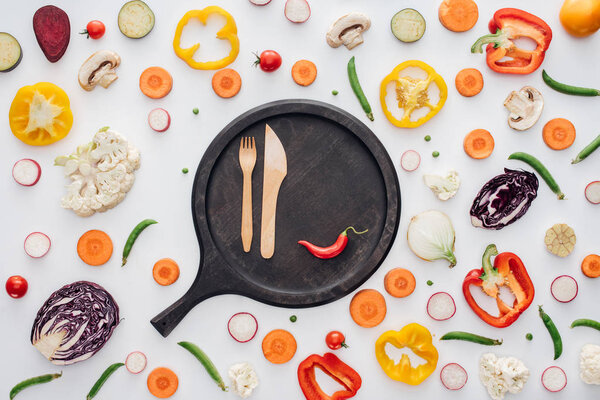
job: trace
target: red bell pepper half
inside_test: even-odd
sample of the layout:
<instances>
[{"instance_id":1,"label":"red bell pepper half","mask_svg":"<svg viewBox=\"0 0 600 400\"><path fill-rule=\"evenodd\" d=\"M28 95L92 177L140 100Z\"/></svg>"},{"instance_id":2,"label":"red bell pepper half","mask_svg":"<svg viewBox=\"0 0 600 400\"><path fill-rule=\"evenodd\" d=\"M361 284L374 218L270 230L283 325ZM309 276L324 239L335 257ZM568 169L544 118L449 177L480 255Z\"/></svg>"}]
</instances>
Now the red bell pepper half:
<instances>
[{"instance_id":1,"label":"red bell pepper half","mask_svg":"<svg viewBox=\"0 0 600 400\"><path fill-rule=\"evenodd\" d=\"M496 72L518 74L528 74L533 72L540 66L544 59L546 51L549 47L552 37L552 29L540 18L522 10L511 8L504 8L496 11L488 26L491 34L485 35L477 40L471 49L471 53L483 53L483 45L487 44L486 51L487 55L486 60L489 67ZM522 37L530 38L538 44L534 50L519 49L512 40Z\"/></svg>"},{"instance_id":2,"label":"red bell pepper half","mask_svg":"<svg viewBox=\"0 0 600 400\"><path fill-rule=\"evenodd\" d=\"M535 292L533 284L521 259L515 253L505 252L499 254L495 245L491 243L485 250L482 260L483 268L470 271L463 281L463 293L468 304L482 320L492 326L502 328L510 325L517 320L521 313L529 307L533 300ZM499 316L493 316L480 307L473 298L470 289L472 285L481 287L484 293L496 300L499 311ZM503 302L498 295L500 286L507 286L512 292L515 297L514 304L510 306ZM496 256L492 267L491 256Z\"/></svg>"},{"instance_id":3,"label":"red bell pepper half","mask_svg":"<svg viewBox=\"0 0 600 400\"><path fill-rule=\"evenodd\" d=\"M315 354L311 355L301 362L298 368L298 380L303 393L307 400L341 400L353 397L361 387L362 381L358 373L332 353L327 353L322 356ZM342 385L346 389L335 392L330 396L321 389L315 378L315 367L319 368L333 379Z\"/></svg>"}]
</instances>

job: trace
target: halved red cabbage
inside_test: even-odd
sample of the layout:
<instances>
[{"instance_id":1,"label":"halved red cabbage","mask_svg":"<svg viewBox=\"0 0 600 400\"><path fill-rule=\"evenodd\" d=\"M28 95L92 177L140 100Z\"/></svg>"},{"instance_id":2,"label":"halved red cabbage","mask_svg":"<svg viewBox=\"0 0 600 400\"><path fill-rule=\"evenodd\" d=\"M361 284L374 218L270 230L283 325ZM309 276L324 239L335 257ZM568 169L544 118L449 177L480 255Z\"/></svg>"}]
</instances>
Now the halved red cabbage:
<instances>
[{"instance_id":1,"label":"halved red cabbage","mask_svg":"<svg viewBox=\"0 0 600 400\"><path fill-rule=\"evenodd\" d=\"M498 230L514 222L524 215L537 195L537 190L539 186L539 182L536 176L532 173L526 171L512 170L505 168L505 173L497 176L493 178L484 185L477 195L470 210L472 226Z\"/></svg>"},{"instance_id":2,"label":"halved red cabbage","mask_svg":"<svg viewBox=\"0 0 600 400\"><path fill-rule=\"evenodd\" d=\"M113 298L104 288L97 284L85 281L79 281L64 286L52 294L39 310L33 324L31 335L31 342L40 352L54 364L59 365L67 365L88 359L101 349L111 336L114 329L119 324L119 308Z\"/></svg>"}]
</instances>

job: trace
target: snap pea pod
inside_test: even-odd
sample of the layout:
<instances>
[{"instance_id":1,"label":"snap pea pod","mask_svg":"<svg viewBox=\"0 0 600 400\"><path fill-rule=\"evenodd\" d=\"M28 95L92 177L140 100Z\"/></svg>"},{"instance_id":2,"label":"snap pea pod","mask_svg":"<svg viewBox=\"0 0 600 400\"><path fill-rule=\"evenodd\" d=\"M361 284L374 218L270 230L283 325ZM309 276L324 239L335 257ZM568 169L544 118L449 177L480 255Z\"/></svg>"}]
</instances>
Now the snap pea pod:
<instances>
[{"instance_id":1,"label":"snap pea pod","mask_svg":"<svg viewBox=\"0 0 600 400\"><path fill-rule=\"evenodd\" d=\"M130 234L126 242L125 246L123 250L122 261L122 267L126 264L128 256L131 250L133 245L137 239L141 232L149 226L158 222L152 219L146 219L138 223L135 227Z\"/></svg>"},{"instance_id":2,"label":"snap pea pod","mask_svg":"<svg viewBox=\"0 0 600 400\"><path fill-rule=\"evenodd\" d=\"M442 336L439 340L460 340L467 341L488 346L500 345L503 343L502 339L497 340L474 334L466 332L458 331L451 331Z\"/></svg>"},{"instance_id":3,"label":"snap pea pod","mask_svg":"<svg viewBox=\"0 0 600 400\"><path fill-rule=\"evenodd\" d=\"M600 322L594 320L588 319L577 319L571 324L571 328L582 326L585 327L589 327L600 331Z\"/></svg>"},{"instance_id":4,"label":"snap pea pod","mask_svg":"<svg viewBox=\"0 0 600 400\"><path fill-rule=\"evenodd\" d=\"M581 151L580 151L576 157L571 163L574 164L578 163L586 158L599 147L600 147L600 135L599 135Z\"/></svg>"},{"instance_id":5,"label":"snap pea pod","mask_svg":"<svg viewBox=\"0 0 600 400\"><path fill-rule=\"evenodd\" d=\"M591 88L579 87L565 84L557 81L553 79L543 69L542 73L542 77L545 83L551 88L559 92L566 94L572 95L593 97L594 96L600 96L600 90Z\"/></svg>"},{"instance_id":6,"label":"snap pea pod","mask_svg":"<svg viewBox=\"0 0 600 400\"><path fill-rule=\"evenodd\" d=\"M204 367L210 376L217 384L223 391L227 391L227 387L224 382L220 374L215 366L208 356L196 345L190 342L183 341L177 343L179 345L188 351L197 358Z\"/></svg>"},{"instance_id":7,"label":"snap pea pod","mask_svg":"<svg viewBox=\"0 0 600 400\"><path fill-rule=\"evenodd\" d=\"M31 386L50 382L62 376L62 371L61 373L47 374L27 379L19 383L12 388L9 394L9 398L12 400L19 393L23 390Z\"/></svg>"},{"instance_id":8,"label":"snap pea pod","mask_svg":"<svg viewBox=\"0 0 600 400\"><path fill-rule=\"evenodd\" d=\"M550 317L543 311L542 306L538 306L539 308L539 314L541 318L553 341L554 347L554 360L558 359L562 353L563 348L562 341L560 334L558 330Z\"/></svg>"},{"instance_id":9,"label":"snap pea pod","mask_svg":"<svg viewBox=\"0 0 600 400\"><path fill-rule=\"evenodd\" d=\"M107 380L116 370L125 365L124 363L114 363L107 368L93 386L86 398L86 400L91 400L96 395Z\"/></svg>"},{"instance_id":10,"label":"snap pea pod","mask_svg":"<svg viewBox=\"0 0 600 400\"><path fill-rule=\"evenodd\" d=\"M565 199L565 195L562 192L559 186L545 166L538 159L531 155L527 153L521 152L516 152L511 154L508 158L510 160L519 160L524 162L530 165L544 180L548 185L552 191L556 194L559 200Z\"/></svg>"},{"instance_id":11,"label":"snap pea pod","mask_svg":"<svg viewBox=\"0 0 600 400\"><path fill-rule=\"evenodd\" d=\"M349 61L347 67L348 75L351 86L360 103L368 118L373 122L374 119L371 107L363 91L358 79L355 66L355 57L353 56Z\"/></svg>"}]
</instances>

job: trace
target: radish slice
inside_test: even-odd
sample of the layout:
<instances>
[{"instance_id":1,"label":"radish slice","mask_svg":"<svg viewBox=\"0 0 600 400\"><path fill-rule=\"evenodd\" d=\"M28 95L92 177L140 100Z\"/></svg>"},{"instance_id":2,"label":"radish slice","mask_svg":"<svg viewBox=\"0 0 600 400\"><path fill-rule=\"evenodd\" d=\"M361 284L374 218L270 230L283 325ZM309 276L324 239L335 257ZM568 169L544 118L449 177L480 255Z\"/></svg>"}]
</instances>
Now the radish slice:
<instances>
[{"instance_id":1,"label":"radish slice","mask_svg":"<svg viewBox=\"0 0 600 400\"><path fill-rule=\"evenodd\" d=\"M405 171L410 172L415 171L419 167L421 159L419 153L413 150L408 150L403 153L401 157L401 166Z\"/></svg>"},{"instance_id":2,"label":"radish slice","mask_svg":"<svg viewBox=\"0 0 600 400\"><path fill-rule=\"evenodd\" d=\"M253 339L257 332L258 328L258 324L256 318L252 314L245 312L235 313L229 320L228 323L228 330L231 336L237 341L241 343L247 342Z\"/></svg>"},{"instance_id":3,"label":"radish slice","mask_svg":"<svg viewBox=\"0 0 600 400\"><path fill-rule=\"evenodd\" d=\"M588 201L593 204L600 204L600 181L593 181L586 186L585 191L585 196Z\"/></svg>"},{"instance_id":4,"label":"radish slice","mask_svg":"<svg viewBox=\"0 0 600 400\"><path fill-rule=\"evenodd\" d=\"M443 384L447 389L452 390L459 390L464 387L468 379L468 375L466 371L463 367L456 363L449 363L442 368L440 372L440 378Z\"/></svg>"},{"instance_id":5,"label":"radish slice","mask_svg":"<svg viewBox=\"0 0 600 400\"><path fill-rule=\"evenodd\" d=\"M34 160L30 159L21 159L15 163L13 167L12 172L13 177L17 183L23 186L32 186L36 184L39 180L41 176L41 168L39 164Z\"/></svg>"},{"instance_id":6,"label":"radish slice","mask_svg":"<svg viewBox=\"0 0 600 400\"><path fill-rule=\"evenodd\" d=\"M142 372L145 368L147 364L147 359L144 353L139 351L135 351L131 353L126 357L125 365L128 371L133 374L138 374Z\"/></svg>"},{"instance_id":7,"label":"radish slice","mask_svg":"<svg viewBox=\"0 0 600 400\"><path fill-rule=\"evenodd\" d=\"M287 0L285 5L284 12L285 15L288 20L295 23L302 23L308 20L311 14L310 6L306 0Z\"/></svg>"},{"instance_id":8,"label":"radish slice","mask_svg":"<svg viewBox=\"0 0 600 400\"><path fill-rule=\"evenodd\" d=\"M558 277L552 282L551 287L551 293L554 298L558 301L564 303L570 302L577 296L578 292L578 285L575 279L568 275L563 275Z\"/></svg>"},{"instance_id":9,"label":"radish slice","mask_svg":"<svg viewBox=\"0 0 600 400\"><path fill-rule=\"evenodd\" d=\"M25 252L32 258L38 258L42 257L47 254L51 246L51 242L49 237L43 233L39 232L33 232L28 235L25 240L24 245Z\"/></svg>"},{"instance_id":10,"label":"radish slice","mask_svg":"<svg viewBox=\"0 0 600 400\"><path fill-rule=\"evenodd\" d=\"M169 128L171 119L169 113L165 110L161 108L156 108L149 113L148 118L148 123L152 129L158 132L164 132Z\"/></svg>"},{"instance_id":11,"label":"radish slice","mask_svg":"<svg viewBox=\"0 0 600 400\"><path fill-rule=\"evenodd\" d=\"M249 0L250 2L251 3L258 6L263 6L268 4L272 0Z\"/></svg>"},{"instance_id":12,"label":"radish slice","mask_svg":"<svg viewBox=\"0 0 600 400\"><path fill-rule=\"evenodd\" d=\"M551 392L558 392L565 388L567 384L567 378L566 374L563 369L557 366L551 366L546 369L542 374L541 380L544 388Z\"/></svg>"},{"instance_id":13,"label":"radish slice","mask_svg":"<svg viewBox=\"0 0 600 400\"><path fill-rule=\"evenodd\" d=\"M446 320L450 318L455 314L456 310L455 302L451 295L445 292L439 292L432 295L429 299L427 305L427 312L429 316L435 320L440 321Z\"/></svg>"}]
</instances>

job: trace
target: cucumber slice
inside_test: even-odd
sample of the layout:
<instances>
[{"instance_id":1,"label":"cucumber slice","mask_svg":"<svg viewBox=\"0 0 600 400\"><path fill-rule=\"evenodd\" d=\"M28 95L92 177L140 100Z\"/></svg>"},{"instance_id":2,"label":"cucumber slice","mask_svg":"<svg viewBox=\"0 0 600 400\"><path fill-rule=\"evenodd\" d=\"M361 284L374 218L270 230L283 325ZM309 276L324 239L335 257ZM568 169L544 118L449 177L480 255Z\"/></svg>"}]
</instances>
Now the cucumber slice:
<instances>
[{"instance_id":1,"label":"cucumber slice","mask_svg":"<svg viewBox=\"0 0 600 400\"><path fill-rule=\"evenodd\" d=\"M22 50L20 45L18 41L13 36L9 34L4 32L0 32L0 72L8 72L12 70L18 66L21 61L22 57Z\"/></svg>"},{"instance_id":2,"label":"cucumber slice","mask_svg":"<svg viewBox=\"0 0 600 400\"><path fill-rule=\"evenodd\" d=\"M407 8L400 11L394 15L391 21L391 28L392 32L396 38L403 42L414 42L420 39L426 31L426 23L422 15L417 11L411 8Z\"/></svg>"},{"instance_id":3,"label":"cucumber slice","mask_svg":"<svg viewBox=\"0 0 600 400\"><path fill-rule=\"evenodd\" d=\"M147 4L140 0L133 0L124 4L119 12L118 19L118 25L121 32L127 37L137 39L145 37L153 28L155 23L155 17L153 12Z\"/></svg>"}]
</instances>

